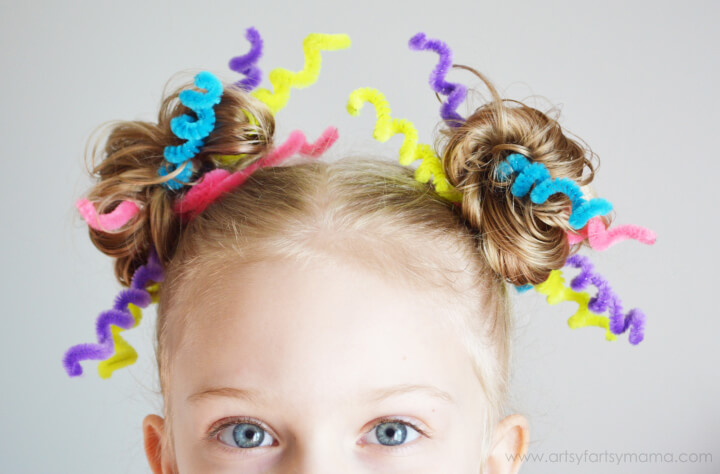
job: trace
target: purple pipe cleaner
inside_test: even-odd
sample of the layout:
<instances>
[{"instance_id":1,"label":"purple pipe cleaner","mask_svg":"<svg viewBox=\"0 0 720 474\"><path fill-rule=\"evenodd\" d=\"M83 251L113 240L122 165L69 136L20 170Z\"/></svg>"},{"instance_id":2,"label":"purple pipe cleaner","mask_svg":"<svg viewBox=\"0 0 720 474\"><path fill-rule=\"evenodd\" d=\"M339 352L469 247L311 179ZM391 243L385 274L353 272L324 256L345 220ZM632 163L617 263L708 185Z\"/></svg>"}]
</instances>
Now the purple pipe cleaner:
<instances>
[{"instance_id":1,"label":"purple pipe cleaner","mask_svg":"<svg viewBox=\"0 0 720 474\"><path fill-rule=\"evenodd\" d=\"M262 77L262 73L260 69L256 64L262 55L263 41L259 33L253 26L246 30L245 38L251 43L250 51L244 55L233 57L229 62L229 68L238 73L245 75L246 77L236 82L234 85L246 91L250 91L259 85Z\"/></svg>"},{"instance_id":2,"label":"purple pipe cleaner","mask_svg":"<svg viewBox=\"0 0 720 474\"><path fill-rule=\"evenodd\" d=\"M81 375L83 371L79 362L83 360L105 360L114 353L114 345L110 326L114 325L124 329L132 328L135 323L134 319L128 308L129 302L144 309L153 301L150 293L145 289L149 281L160 282L164 279L163 270L155 250L151 248L146 264L137 268L132 277L130 287L121 291L116 297L113 308L100 313L96 321L96 331L98 343L88 343L72 346L66 353L63 360L63 364L68 375L72 377Z\"/></svg>"},{"instance_id":3,"label":"purple pipe cleaner","mask_svg":"<svg viewBox=\"0 0 720 474\"><path fill-rule=\"evenodd\" d=\"M442 104L440 112L442 118L449 126L456 127L462 125L466 120L457 113L456 109L465 99L467 94L467 90L465 86L461 84L447 82L445 79L448 71L452 65L452 52L445 42L437 39L426 39L426 35L421 32L413 36L409 41L409 47L414 50L431 50L435 52L439 55L439 61L435 68L430 75L429 82L431 87L435 92L447 96L447 101Z\"/></svg>"},{"instance_id":4,"label":"purple pipe cleaner","mask_svg":"<svg viewBox=\"0 0 720 474\"><path fill-rule=\"evenodd\" d=\"M629 339L630 344L637 344L643 340L646 316L640 309L636 308L629 311L627 315L623 315L622 302L605 279L594 271L594 266L588 257L576 254L567 259L565 264L582 270L571 282L571 288L576 291L581 291L590 283L598 289L597 295L589 300L588 308L595 313L600 314L609 308L610 316L609 326L612 333L621 334L630 328Z\"/></svg>"}]
</instances>

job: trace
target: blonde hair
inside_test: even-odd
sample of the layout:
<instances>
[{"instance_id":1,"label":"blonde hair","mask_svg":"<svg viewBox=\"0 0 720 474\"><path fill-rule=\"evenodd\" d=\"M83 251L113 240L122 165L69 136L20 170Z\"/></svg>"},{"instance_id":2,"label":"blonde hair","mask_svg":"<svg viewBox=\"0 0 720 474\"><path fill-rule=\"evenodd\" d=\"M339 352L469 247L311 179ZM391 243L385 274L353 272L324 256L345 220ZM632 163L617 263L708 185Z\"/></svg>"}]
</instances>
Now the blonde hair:
<instances>
[{"instance_id":1,"label":"blonde hair","mask_svg":"<svg viewBox=\"0 0 720 474\"><path fill-rule=\"evenodd\" d=\"M412 168L370 157L350 157L331 163L312 161L256 170L246 182L223 196L186 225L172 213L172 203L178 196L158 184L174 176L158 177L157 170L163 162L163 147L180 142L170 131L170 118L187 112L177 99L180 91L192 86L187 81L163 99L157 124L137 121L113 123L100 162L91 171L100 179L88 196L105 213L128 198L142 206L141 214L121 231L106 233L89 228L91 240L102 252L116 258L115 271L118 281L127 286L135 269L146 261L151 246L155 247L167 274L160 291L157 325L157 355L161 387L166 400L171 346L169 325L184 327L184 311L175 311L202 300L230 267L257 261L281 258L306 260L329 254L343 256L391 278L453 291L455 307L466 309L442 315L457 324L487 398L483 460L489 451L493 428L507 408L510 372L512 321L506 282L519 284L543 282L551 269L561 267L570 250L566 239L568 198L556 195L540 206L512 198L505 184L492 181L495 166L512 150L544 163L554 177L566 176L588 184L594 171L581 146L563 134L558 123L541 112L518 102L514 108L500 98L490 82L476 72L492 91L493 101L478 108L461 127L445 129L437 145L448 180L464 194L461 207L442 199L430 186L414 180ZM262 157L271 148L275 121L267 108L244 91L226 85L221 102L215 107L218 124L193 162L199 173L226 165L215 161L213 154L244 155L233 168L241 168ZM585 166L590 167L590 179L581 177ZM248 114L257 120L250 124Z\"/></svg>"}]
</instances>

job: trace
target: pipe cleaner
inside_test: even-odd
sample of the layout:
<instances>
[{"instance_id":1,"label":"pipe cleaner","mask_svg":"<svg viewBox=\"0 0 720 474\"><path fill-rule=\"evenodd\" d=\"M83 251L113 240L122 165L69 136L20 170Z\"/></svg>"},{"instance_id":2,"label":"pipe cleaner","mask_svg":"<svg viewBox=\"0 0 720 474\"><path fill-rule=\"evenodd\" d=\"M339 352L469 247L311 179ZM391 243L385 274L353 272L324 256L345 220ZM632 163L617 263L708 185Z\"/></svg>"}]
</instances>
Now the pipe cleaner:
<instances>
[{"instance_id":1,"label":"pipe cleaner","mask_svg":"<svg viewBox=\"0 0 720 474\"><path fill-rule=\"evenodd\" d=\"M253 26L246 30L245 38L250 42L251 46L250 51L244 55L233 57L229 62L229 68L234 71L246 76L245 78L235 82L235 86L246 91L250 91L259 85L262 77L262 73L257 63L262 55L263 45L263 41L259 33Z\"/></svg>"},{"instance_id":2,"label":"pipe cleaner","mask_svg":"<svg viewBox=\"0 0 720 474\"><path fill-rule=\"evenodd\" d=\"M271 155L281 155L274 158L285 158L298 153L315 157L325 152L338 138L338 133L336 128L331 126L326 129L314 143L308 143L303 132L298 130L292 131L284 143L271 151ZM246 153L236 155L214 155L215 159L228 166L231 166L241 159L247 157Z\"/></svg>"},{"instance_id":3,"label":"pipe cleaner","mask_svg":"<svg viewBox=\"0 0 720 474\"><path fill-rule=\"evenodd\" d=\"M206 89L205 93L189 89L180 92L179 97L181 103L192 110L197 115L196 119L187 114L178 117L174 117L171 121L171 130L179 138L188 140L180 146L165 146L164 156L169 165L163 165L159 171L159 175L164 176L176 169L177 165L188 162L182 172L173 179L162 183L166 188L174 190L180 189L188 182L193 171L192 162L189 162L199 151L204 139L208 136L215 126L215 117L214 106L220 102L224 87L218 78L208 71L202 71L195 76L194 83L199 88Z\"/></svg>"},{"instance_id":4,"label":"pipe cleaner","mask_svg":"<svg viewBox=\"0 0 720 474\"><path fill-rule=\"evenodd\" d=\"M604 215L613 210L610 202L601 198L593 198L588 201L584 197L578 185L571 179L562 177L553 179L544 164L539 162L530 163L526 157L517 153L513 153L500 163L497 169L497 175L500 180L508 180L512 173L518 173L511 188L512 194L517 197L523 197L530 192L531 201L536 204L542 204L551 196L558 193L564 194L572 201L572 210L569 220L571 227L579 229L585 226L592 217Z\"/></svg>"},{"instance_id":5,"label":"pipe cleaner","mask_svg":"<svg viewBox=\"0 0 720 474\"><path fill-rule=\"evenodd\" d=\"M441 118L451 127L456 127L461 125L466 121L463 117L459 115L456 109L465 99L467 94L467 89L464 85L456 83L451 83L446 81L446 76L449 69L452 65L452 52L445 42L437 39L427 39L425 33L419 32L409 40L409 47L414 50L430 50L436 52L439 56L439 60L435 68L430 75L429 82L432 89L437 93L447 96L446 101L442 103L440 111Z\"/></svg>"},{"instance_id":6,"label":"pipe cleaner","mask_svg":"<svg viewBox=\"0 0 720 474\"><path fill-rule=\"evenodd\" d=\"M594 217L588 221L587 226L576 233L572 232L567 232L568 240L570 244L574 244L579 243L587 239L590 245L594 250L603 251L618 242L628 239L636 240L644 244L653 245L656 240L656 235L654 231L640 226L629 224L618 226L610 230L606 229L604 221L599 217Z\"/></svg>"},{"instance_id":7,"label":"pipe cleaner","mask_svg":"<svg viewBox=\"0 0 720 474\"><path fill-rule=\"evenodd\" d=\"M273 69L269 74L269 79L273 87L273 92L263 88L255 90L252 95L266 104L274 115L283 108L289 100L291 88L303 88L312 85L318 78L322 62L321 51L331 51L349 48L351 41L349 36L344 34L333 35L327 34L311 33L303 40L304 62L304 67L299 73L280 68Z\"/></svg>"},{"instance_id":8,"label":"pipe cleaner","mask_svg":"<svg viewBox=\"0 0 720 474\"><path fill-rule=\"evenodd\" d=\"M561 270L552 270L547 280L535 286L536 291L547 296L546 300L548 304L553 305L566 301L576 302L578 305L578 309L567 321L569 327L573 329L590 326L596 326L606 329L606 340L616 340L616 336L609 330L609 321L608 317L603 316L592 313L589 308L590 296L587 292L579 292L565 286Z\"/></svg>"},{"instance_id":9,"label":"pipe cleaner","mask_svg":"<svg viewBox=\"0 0 720 474\"><path fill-rule=\"evenodd\" d=\"M116 370L136 362L137 352L122 336L122 332L140 324L143 309L156 300L164 272L155 249L151 248L146 263L134 272L130 285L116 296L113 307L99 314L96 323L97 343L78 344L68 349L63 359L65 371L72 377L83 374L82 360L101 360L97 367L100 377L109 379ZM569 225L578 232L567 232L569 243L577 243L587 239L593 249L604 250L619 241L631 238L647 244L655 243L655 233L642 227L627 225L607 230L601 217L613 208L605 199L585 199L577 183L567 178L553 178L543 163L530 163L526 157L515 152L498 165L498 179L505 180L516 174L510 190L515 197L523 197L529 193L532 203L541 204L554 194L564 193L572 203ZM576 255L568 258L565 265L581 269L568 288L560 270L552 270L547 280L539 284L515 287L520 293L534 287L552 305L565 301L577 302L579 308L567 321L571 328L595 326L606 329L606 339L613 340L628 330L630 343L637 344L644 339L645 314L636 308L623 315L622 303L605 279L594 271L594 267L587 257ZM231 58L228 64L232 70L245 76L233 84L266 104L274 115L287 105L292 88L304 88L316 82L321 68L322 52L343 49L351 46L348 35L309 34L303 41L304 67L298 73L277 67L268 74L273 91L258 88L262 74L257 64L263 52L263 41L258 31L251 26L244 32L251 48L246 54ZM196 155L215 126L215 106L221 102L223 84L211 72L203 71L194 76L194 85L205 92L188 89L180 92L179 101L194 112L196 117L187 114L171 119L171 130L179 138L187 141L179 146L165 146L164 153L165 162L157 172L161 177L181 169L172 180L162 183L166 189L178 190L188 183L193 173L192 158ZM346 108L351 115L358 115L366 101L375 106L376 118L373 137L383 143L398 133L404 136L399 152L400 165L407 166L420 159L414 178L423 184L432 181L437 193L457 205L462 201L462 194L449 183L440 159L429 145L418 142L418 132L411 121L391 117L391 110L383 94L373 88L361 88L351 92ZM224 193L242 184L257 169L276 165L296 153L318 157L338 139L337 129L330 127L313 143L308 143L303 132L293 131L284 143L243 169L233 172L220 168L205 173L193 187L173 204L173 211L184 220L192 219ZM428 78L432 90L447 97L440 107L441 118L452 128L466 121L456 110L468 95L465 85L447 82L446 77L452 63L452 51L445 43L419 32L408 41L410 49L435 51L440 59ZM93 203L86 199L79 199L75 204L88 225L97 230L111 231L122 227L140 211L138 204L125 199L110 213L99 214ZM221 162L232 165L246 155L217 155ZM583 290L590 284L596 287L597 295L593 297ZM249 122L257 125L257 119L244 109ZM608 309L610 317L602 315Z\"/></svg>"},{"instance_id":10,"label":"pipe cleaner","mask_svg":"<svg viewBox=\"0 0 720 474\"><path fill-rule=\"evenodd\" d=\"M100 362L97 369L100 377L105 379L110 378L115 371L135 363L137 359L137 351L119 334L125 330L112 324L111 329L112 337L115 349L113 355L109 358ZM129 302L128 308L135 321L132 327L137 327L142 319L142 312L141 308ZM158 303L158 294L159 286L157 283L147 288L152 298L152 303Z\"/></svg>"},{"instance_id":11,"label":"pipe cleaner","mask_svg":"<svg viewBox=\"0 0 720 474\"><path fill-rule=\"evenodd\" d=\"M114 341L112 335L111 326L115 325L123 329L129 329L135 325L136 320L129 308L130 304L143 308L149 305L152 301L152 297L147 288L149 281L160 283L164 277L163 270L155 250L151 248L147 263L137 268L132 277L130 287L121 291L116 297L113 308L100 313L96 321L96 327L97 343L88 343L72 346L66 353L63 360L63 364L68 375L72 377L81 375L83 371L79 362L85 360L104 360L111 356L114 350Z\"/></svg>"},{"instance_id":12,"label":"pipe cleaner","mask_svg":"<svg viewBox=\"0 0 720 474\"><path fill-rule=\"evenodd\" d=\"M571 282L571 289L578 291L582 290L589 284L594 285L598 290L597 295L590 300L588 306L591 311L599 314L609 309L610 317L610 330L615 334L621 334L629 329L629 342L636 345L644 339L645 315L639 308L633 308L624 316L622 302L606 280L594 270L594 266L587 256L576 254L567 259L566 265L582 270Z\"/></svg>"},{"instance_id":13,"label":"pipe cleaner","mask_svg":"<svg viewBox=\"0 0 720 474\"><path fill-rule=\"evenodd\" d=\"M300 131L294 131L282 145L272 151L262 158L242 169L233 173L221 168L213 170L205 174L197 184L190 189L182 199L174 204L174 212L179 215L185 220L191 220L224 193L229 191L240 185L257 169L277 165L297 152L316 158L326 151L338 139L338 133L336 127L328 127L318 139L312 144L307 143L305 135Z\"/></svg>"},{"instance_id":14,"label":"pipe cleaner","mask_svg":"<svg viewBox=\"0 0 720 474\"><path fill-rule=\"evenodd\" d=\"M235 155L213 155L217 160L221 162L222 165L230 167L234 167L239 160L245 158L247 155L243 153ZM245 109L240 109L247 118L249 123L257 127L259 124L257 120L250 112ZM247 137L257 138L257 134L254 132L250 132Z\"/></svg>"},{"instance_id":15,"label":"pipe cleaner","mask_svg":"<svg viewBox=\"0 0 720 474\"><path fill-rule=\"evenodd\" d=\"M358 116L365 102L369 102L375 107L376 115L376 122L372 136L379 142L385 142L396 134L404 134L404 139L399 152L399 161L401 165L408 166L418 159L423 160L415 172L415 179L422 183L427 183L432 176L434 187L437 193L450 201L457 202L462 199L462 194L448 182L440 160L428 144L418 144L418 131L410 120L392 118L389 104L383 94L376 89L367 87L354 90L350 95L347 105L347 111L354 116Z\"/></svg>"},{"instance_id":16,"label":"pipe cleaner","mask_svg":"<svg viewBox=\"0 0 720 474\"><path fill-rule=\"evenodd\" d=\"M83 218L90 227L99 231L110 231L115 230L123 226L138 213L140 209L135 202L127 200L122 201L113 211L103 214L98 214L94 204L84 197L76 201L75 205Z\"/></svg>"}]
</instances>

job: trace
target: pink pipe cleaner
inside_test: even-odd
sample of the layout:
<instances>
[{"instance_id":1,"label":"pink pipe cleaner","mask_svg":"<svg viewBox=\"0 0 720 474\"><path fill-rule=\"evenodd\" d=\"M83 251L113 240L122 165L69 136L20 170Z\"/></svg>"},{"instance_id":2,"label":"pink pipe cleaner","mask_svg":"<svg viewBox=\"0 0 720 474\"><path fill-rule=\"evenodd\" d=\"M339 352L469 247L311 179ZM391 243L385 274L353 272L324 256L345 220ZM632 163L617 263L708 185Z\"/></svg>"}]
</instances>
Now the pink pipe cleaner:
<instances>
[{"instance_id":1,"label":"pink pipe cleaner","mask_svg":"<svg viewBox=\"0 0 720 474\"><path fill-rule=\"evenodd\" d=\"M101 231L108 231L115 230L123 226L139 212L139 208L135 202L124 200L112 212L104 214L98 214L94 204L84 197L76 201L75 205L84 219L91 228Z\"/></svg>"},{"instance_id":2,"label":"pink pipe cleaner","mask_svg":"<svg viewBox=\"0 0 720 474\"><path fill-rule=\"evenodd\" d=\"M222 194L229 191L242 184L256 169L277 165L294 154L299 153L316 158L326 151L338 138L338 130L334 127L328 127L314 143L308 143L304 134L300 130L293 131L285 142L262 158L243 169L232 173L224 169L219 168L206 173L198 184L192 187L183 198L174 205L174 212L189 221L204 210Z\"/></svg>"},{"instance_id":3,"label":"pink pipe cleaner","mask_svg":"<svg viewBox=\"0 0 720 474\"><path fill-rule=\"evenodd\" d=\"M577 233L571 232L566 233L570 244L575 244L588 239L591 247L596 250L603 251L618 242L629 239L633 239L645 244L651 245L655 243L656 235L654 231L640 226L627 224L616 227L610 230L606 229L604 222L600 217L595 217L590 219L586 227Z\"/></svg>"},{"instance_id":4,"label":"pink pipe cleaner","mask_svg":"<svg viewBox=\"0 0 720 474\"><path fill-rule=\"evenodd\" d=\"M624 315L621 300L602 276L595 272L594 266L587 256L576 254L567 259L566 266L571 266L582 270L571 282L571 288L576 291L581 291L590 284L594 285L598 290L598 294L589 300L588 308L594 313L601 314L608 308L610 313L609 328L613 334L622 334L629 329L629 342L635 345L643 340L646 317L640 309L634 308Z\"/></svg>"},{"instance_id":5,"label":"pink pipe cleaner","mask_svg":"<svg viewBox=\"0 0 720 474\"><path fill-rule=\"evenodd\" d=\"M78 344L69 348L63 359L63 364L68 375L72 377L81 375L83 371L79 362L85 360L103 360L109 358L114 353L114 344L111 331L111 324L128 330L134 326L135 320L127 305L131 303L142 308L147 307L152 301L152 297L146 288L150 281L160 282L164 279L163 269L155 250L151 248L147 263L137 268L132 277L130 287L123 290L117 295L112 309L104 311L99 315L96 321L96 327L97 343Z\"/></svg>"}]
</instances>

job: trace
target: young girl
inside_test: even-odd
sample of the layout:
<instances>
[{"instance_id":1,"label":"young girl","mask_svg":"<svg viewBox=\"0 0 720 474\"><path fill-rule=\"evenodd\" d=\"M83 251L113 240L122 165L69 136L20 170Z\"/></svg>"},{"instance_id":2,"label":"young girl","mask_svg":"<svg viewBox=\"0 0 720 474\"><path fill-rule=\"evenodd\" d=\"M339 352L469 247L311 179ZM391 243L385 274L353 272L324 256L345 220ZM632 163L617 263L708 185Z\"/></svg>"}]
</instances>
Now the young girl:
<instances>
[{"instance_id":1,"label":"young girl","mask_svg":"<svg viewBox=\"0 0 720 474\"><path fill-rule=\"evenodd\" d=\"M222 85L210 73L202 73L164 98L157 123L134 121L113 124L93 173L100 179L78 206L90 226L90 238L101 251L114 258L117 281L128 288L98 320L98 343L72 347L64 363L70 375L81 374L80 359L104 359L99 369L103 377L134 360L135 354L120 334L139 322L141 308L157 300L157 356L165 416L147 415L143 427L147 457L153 473L364 473L518 473L529 442L528 420L520 414L507 414L512 328L508 285L543 287L582 245L582 228L589 222L607 224L602 212L589 211L581 205L604 203L572 194L572 184L587 191L594 172L589 151L565 134L556 120L520 102L503 100L483 74L477 73L493 97L464 120L453 110L453 93L465 89L443 81L449 63L449 51L435 48L446 61L436 69L437 91L450 97L442 109L446 124L436 154L414 141L412 123L391 119L379 92L364 88L353 93L348 109L356 113L365 99L378 110L377 139L403 132L406 137L400 157L423 158L420 170L368 156L323 163L316 158L336 138L332 129L315 146L274 145L274 118L282 86L276 76L274 96L254 91L258 51L241 58L246 81ZM550 174L531 183L565 179L565 191L552 193L542 202L515 189L525 165ZM291 83L315 67L312 55L341 39L312 34L306 42L306 70L288 79ZM634 343L642 339L642 317L618 329L603 318L590 322L618 335L630 327ZM415 50L445 46L417 36ZM279 165L293 150L306 157ZM584 224L576 225L582 209L586 209Z\"/></svg>"}]
</instances>

